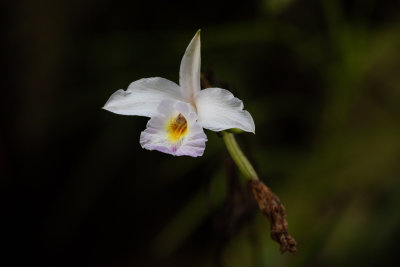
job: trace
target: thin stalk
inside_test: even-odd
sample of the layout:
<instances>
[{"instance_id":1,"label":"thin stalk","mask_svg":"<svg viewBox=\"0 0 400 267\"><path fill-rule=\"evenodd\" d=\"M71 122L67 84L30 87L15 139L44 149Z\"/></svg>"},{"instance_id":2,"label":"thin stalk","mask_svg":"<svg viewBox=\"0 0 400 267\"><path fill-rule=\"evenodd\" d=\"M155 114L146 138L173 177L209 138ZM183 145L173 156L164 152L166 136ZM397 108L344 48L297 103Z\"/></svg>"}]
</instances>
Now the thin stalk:
<instances>
[{"instance_id":1,"label":"thin stalk","mask_svg":"<svg viewBox=\"0 0 400 267\"><path fill-rule=\"evenodd\" d=\"M223 139L227 148L227 149L233 160L247 180L257 180L259 179L257 174L253 167L247 158L242 151L237 142L234 136L234 134L224 131L222 133Z\"/></svg>"}]
</instances>

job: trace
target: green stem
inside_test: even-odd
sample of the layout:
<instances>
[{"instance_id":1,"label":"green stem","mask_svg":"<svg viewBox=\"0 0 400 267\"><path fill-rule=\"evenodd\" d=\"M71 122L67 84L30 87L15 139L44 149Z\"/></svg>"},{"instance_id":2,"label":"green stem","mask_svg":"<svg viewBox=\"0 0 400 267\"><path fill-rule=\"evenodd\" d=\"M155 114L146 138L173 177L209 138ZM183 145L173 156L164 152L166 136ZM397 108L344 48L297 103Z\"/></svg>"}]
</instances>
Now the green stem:
<instances>
[{"instance_id":1,"label":"green stem","mask_svg":"<svg viewBox=\"0 0 400 267\"><path fill-rule=\"evenodd\" d=\"M224 131L223 130L222 134L225 144L229 153L243 175L249 180L258 180L258 176L256 172L253 167L244 154L240 148L234 136L234 134Z\"/></svg>"}]
</instances>

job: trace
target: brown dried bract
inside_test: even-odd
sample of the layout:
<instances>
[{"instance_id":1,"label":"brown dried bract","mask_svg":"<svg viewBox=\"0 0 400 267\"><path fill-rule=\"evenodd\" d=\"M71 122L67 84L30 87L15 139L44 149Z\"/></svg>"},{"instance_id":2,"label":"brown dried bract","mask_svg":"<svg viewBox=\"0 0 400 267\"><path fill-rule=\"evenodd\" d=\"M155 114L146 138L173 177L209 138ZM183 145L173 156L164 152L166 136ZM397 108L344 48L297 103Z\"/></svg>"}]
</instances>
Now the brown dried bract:
<instances>
[{"instance_id":1,"label":"brown dried bract","mask_svg":"<svg viewBox=\"0 0 400 267\"><path fill-rule=\"evenodd\" d=\"M271 238L280 244L280 251L283 253L287 251L293 253L297 251L297 244L295 240L288 232L288 225L286 219L286 214L285 209L279 199L262 181L258 180L253 180L249 182L251 189L260 209L270 222L271 228Z\"/></svg>"}]
</instances>

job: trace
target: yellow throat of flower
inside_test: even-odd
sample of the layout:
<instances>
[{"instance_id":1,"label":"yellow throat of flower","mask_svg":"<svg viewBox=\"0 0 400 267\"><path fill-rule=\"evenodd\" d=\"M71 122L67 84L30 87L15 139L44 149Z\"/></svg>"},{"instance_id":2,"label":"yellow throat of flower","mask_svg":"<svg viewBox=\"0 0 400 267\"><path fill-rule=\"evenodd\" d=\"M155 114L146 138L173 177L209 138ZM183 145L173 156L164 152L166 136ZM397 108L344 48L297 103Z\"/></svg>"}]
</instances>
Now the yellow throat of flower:
<instances>
[{"instance_id":1,"label":"yellow throat of flower","mask_svg":"<svg viewBox=\"0 0 400 267\"><path fill-rule=\"evenodd\" d=\"M167 129L168 139L172 142L176 142L186 135L188 131L187 122L186 118L181 114L180 114L175 118L171 118L168 123L167 125Z\"/></svg>"}]
</instances>

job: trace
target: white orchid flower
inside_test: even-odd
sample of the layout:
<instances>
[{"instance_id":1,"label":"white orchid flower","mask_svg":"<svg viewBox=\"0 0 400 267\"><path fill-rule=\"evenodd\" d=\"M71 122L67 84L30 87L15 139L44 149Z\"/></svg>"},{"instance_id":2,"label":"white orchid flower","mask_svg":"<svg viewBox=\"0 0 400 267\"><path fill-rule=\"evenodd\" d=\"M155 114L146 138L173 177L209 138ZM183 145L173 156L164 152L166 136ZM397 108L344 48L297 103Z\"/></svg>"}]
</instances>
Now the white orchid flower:
<instances>
[{"instance_id":1,"label":"white orchid flower","mask_svg":"<svg viewBox=\"0 0 400 267\"><path fill-rule=\"evenodd\" d=\"M228 90L217 88L200 89L200 29L189 43L181 62L179 85L166 79L158 77L140 79L131 83L126 91L121 89L113 93L103 108L116 114L144 116L152 118L147 122L147 128L141 133L140 142L142 147L151 150L156 150L166 153L179 156L184 155L195 157L203 155L207 138L202 128L214 131L220 131L233 128L237 128L249 132L255 132L255 126L252 117L248 111L244 110L242 101L235 97Z\"/></svg>"}]
</instances>

